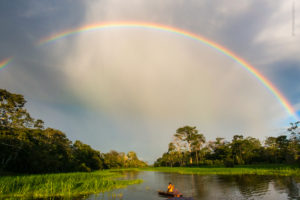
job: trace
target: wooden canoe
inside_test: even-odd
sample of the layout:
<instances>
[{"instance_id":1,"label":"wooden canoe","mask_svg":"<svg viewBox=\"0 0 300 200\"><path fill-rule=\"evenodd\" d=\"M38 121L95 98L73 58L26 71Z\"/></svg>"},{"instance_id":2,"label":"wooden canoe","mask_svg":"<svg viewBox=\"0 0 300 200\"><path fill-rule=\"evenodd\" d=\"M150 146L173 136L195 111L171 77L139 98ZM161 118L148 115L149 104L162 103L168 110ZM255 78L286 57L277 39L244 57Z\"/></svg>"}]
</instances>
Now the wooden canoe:
<instances>
[{"instance_id":1,"label":"wooden canoe","mask_svg":"<svg viewBox=\"0 0 300 200\"><path fill-rule=\"evenodd\" d=\"M174 197L178 195L180 196L178 197L180 197L184 196L180 193L167 192L163 191L158 191L158 194L162 196L170 197Z\"/></svg>"}]
</instances>

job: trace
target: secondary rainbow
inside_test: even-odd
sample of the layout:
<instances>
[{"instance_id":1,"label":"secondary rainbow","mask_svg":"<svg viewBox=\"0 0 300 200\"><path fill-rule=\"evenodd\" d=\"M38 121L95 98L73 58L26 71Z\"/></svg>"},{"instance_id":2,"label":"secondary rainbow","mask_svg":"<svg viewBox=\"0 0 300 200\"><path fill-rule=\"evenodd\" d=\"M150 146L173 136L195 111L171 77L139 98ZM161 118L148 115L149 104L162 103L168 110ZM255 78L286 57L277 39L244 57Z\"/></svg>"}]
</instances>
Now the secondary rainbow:
<instances>
[{"instance_id":1,"label":"secondary rainbow","mask_svg":"<svg viewBox=\"0 0 300 200\"><path fill-rule=\"evenodd\" d=\"M159 24L146 23L142 22L110 22L112 23L94 24L85 26L69 30L56 34L50 36L42 39L39 41L39 45L45 44L65 37L79 33L90 31L94 31L99 30L116 28L118 29L122 28L131 29L137 28L138 29L149 29L163 31L173 33L184 36L202 43L216 50L225 55L236 62L246 70L254 76L274 95L289 114L298 119L298 116L289 102L272 83L257 70L243 59L237 56L236 54L222 46L214 42L199 35L177 28L163 25Z\"/></svg>"},{"instance_id":2,"label":"secondary rainbow","mask_svg":"<svg viewBox=\"0 0 300 200\"><path fill-rule=\"evenodd\" d=\"M1 61L0 62L0 69L2 69L8 65L12 60L12 57L8 57L10 58L6 58Z\"/></svg>"}]
</instances>

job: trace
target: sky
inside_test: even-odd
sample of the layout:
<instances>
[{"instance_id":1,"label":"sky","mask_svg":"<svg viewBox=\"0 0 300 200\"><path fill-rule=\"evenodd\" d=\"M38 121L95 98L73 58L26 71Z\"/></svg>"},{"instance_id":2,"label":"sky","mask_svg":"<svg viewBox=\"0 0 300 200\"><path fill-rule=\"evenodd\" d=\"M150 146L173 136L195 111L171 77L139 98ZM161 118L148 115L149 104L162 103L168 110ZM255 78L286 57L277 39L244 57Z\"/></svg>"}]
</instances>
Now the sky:
<instances>
[{"instance_id":1,"label":"sky","mask_svg":"<svg viewBox=\"0 0 300 200\"><path fill-rule=\"evenodd\" d=\"M0 69L0 87L14 93L23 94L27 101L26 108L34 118L39 118L45 121L46 126L62 130L72 141L79 140L104 153L113 150L125 152L134 150L140 158L151 163L165 152L177 128L187 125L196 126L200 133L204 134L207 140L213 140L217 137L223 137L230 141L235 133L258 138L263 141L267 136L276 136L286 133L286 127L297 120L295 116L290 115L271 91L267 88L253 75L232 59L216 50L202 43L180 35L169 32L143 28L110 28L78 33L39 45L41 39L70 30L94 24L129 22L158 24L180 29L206 38L228 49L250 64L272 83L289 102L299 117L300 109L300 2L296 0L253 0L237 1L158 0L96 0L85 1L77 0L47 0L43 1L31 0L1 0L0 5L0 62L9 57L13 58L8 65Z\"/></svg>"}]
</instances>

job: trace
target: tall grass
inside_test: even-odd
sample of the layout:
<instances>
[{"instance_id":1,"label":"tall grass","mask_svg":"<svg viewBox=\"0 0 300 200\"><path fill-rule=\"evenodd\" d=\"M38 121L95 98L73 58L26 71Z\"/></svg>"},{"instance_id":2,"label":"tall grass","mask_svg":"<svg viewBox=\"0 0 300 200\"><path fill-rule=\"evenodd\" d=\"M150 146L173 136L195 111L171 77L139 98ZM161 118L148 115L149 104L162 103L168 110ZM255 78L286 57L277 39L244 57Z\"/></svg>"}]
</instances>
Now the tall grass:
<instances>
[{"instance_id":1,"label":"tall grass","mask_svg":"<svg viewBox=\"0 0 300 200\"><path fill-rule=\"evenodd\" d=\"M245 174L266 175L288 176L300 176L300 168L294 166L286 165L241 165L233 168L219 167L176 167L170 168L172 167L162 167L148 168L144 170L154 171L167 172L168 172L184 174L192 174L209 175L213 174L224 175L241 175Z\"/></svg>"},{"instance_id":2,"label":"tall grass","mask_svg":"<svg viewBox=\"0 0 300 200\"><path fill-rule=\"evenodd\" d=\"M64 173L56 174L34 175L10 176L4 176L0 177L0 198L25 197L41 198L42 197L65 197L78 196L102 192L114 189L125 187L131 184L137 184L143 182L140 180L116 180L116 178L120 176L120 174L107 171L97 171L99 172L85 173Z\"/></svg>"}]
</instances>

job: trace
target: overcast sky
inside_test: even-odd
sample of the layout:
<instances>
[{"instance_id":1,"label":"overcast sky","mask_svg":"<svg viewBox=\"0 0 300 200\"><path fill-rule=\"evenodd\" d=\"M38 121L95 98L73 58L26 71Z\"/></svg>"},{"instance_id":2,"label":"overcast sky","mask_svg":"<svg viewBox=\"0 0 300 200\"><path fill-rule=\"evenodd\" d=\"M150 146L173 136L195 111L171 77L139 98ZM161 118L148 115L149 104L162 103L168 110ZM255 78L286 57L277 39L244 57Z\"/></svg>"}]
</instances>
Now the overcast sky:
<instances>
[{"instance_id":1,"label":"overcast sky","mask_svg":"<svg viewBox=\"0 0 300 200\"><path fill-rule=\"evenodd\" d=\"M227 48L252 65L277 87L300 115L300 2L295 0L295 14L293 25L292 12L293 0L255 0L233 1L161 0L92 0L88 1L74 0L39 1L35 0L1 0L0 5L0 61L13 55L13 61L0 71L0 87L15 93L23 94L28 102L26 106L33 117L43 119L47 126L63 130L72 141L80 140L103 152L107 152L112 149L125 152L132 150L137 152L139 157L151 163L166 150L177 128L186 125L196 126L210 141L220 136L230 140L234 134L257 137L262 140L267 136L285 134L285 127L296 119L289 115L285 109L270 91L252 75L235 62L217 51L201 43L176 34L148 29L116 28L80 33L38 46L39 39L67 30L89 25L110 22L132 21L165 25L178 28L200 35Z\"/></svg>"}]
</instances>

